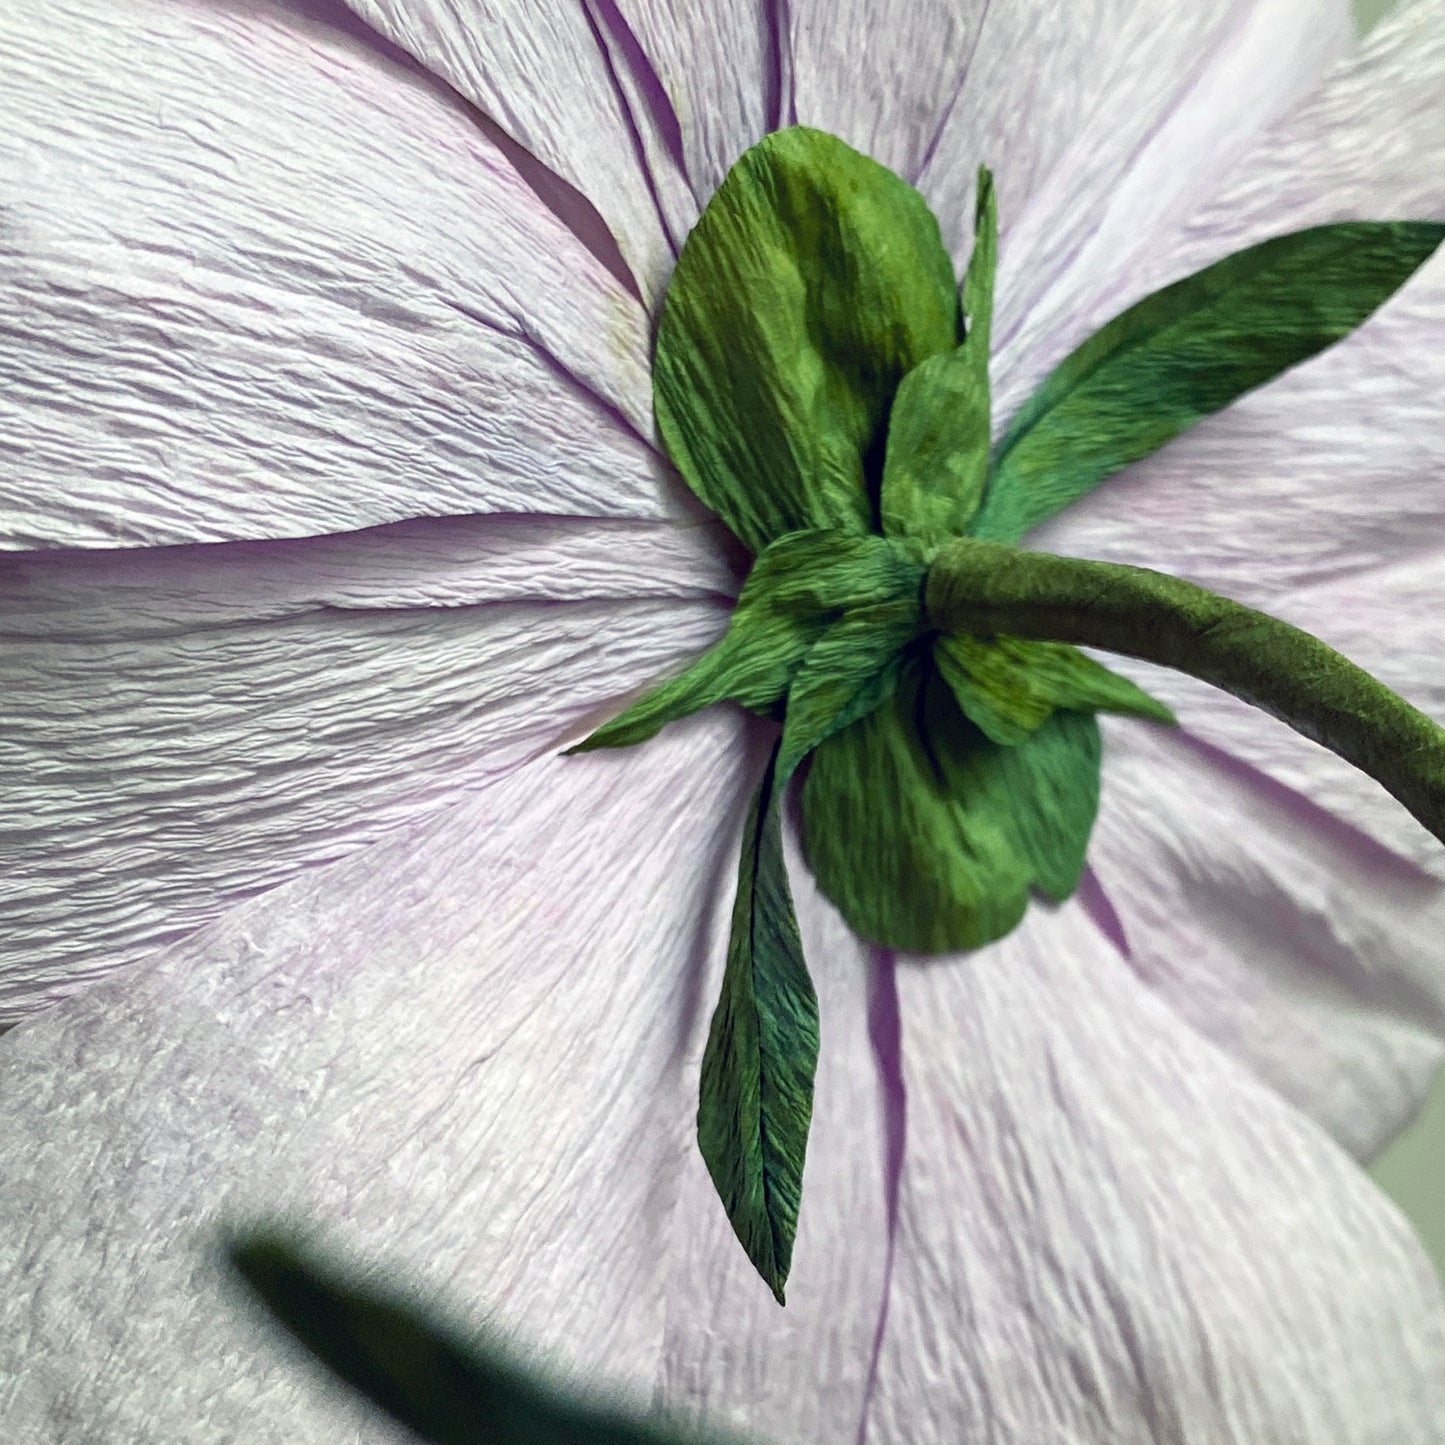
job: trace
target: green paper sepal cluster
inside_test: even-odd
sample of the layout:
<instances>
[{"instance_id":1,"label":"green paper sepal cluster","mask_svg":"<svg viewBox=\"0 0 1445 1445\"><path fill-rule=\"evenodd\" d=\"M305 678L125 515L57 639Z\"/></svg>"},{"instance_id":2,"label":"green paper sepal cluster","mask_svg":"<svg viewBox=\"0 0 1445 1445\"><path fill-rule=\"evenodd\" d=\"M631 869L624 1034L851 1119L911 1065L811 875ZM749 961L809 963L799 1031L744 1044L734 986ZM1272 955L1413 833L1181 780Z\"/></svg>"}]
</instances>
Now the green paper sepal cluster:
<instances>
[{"instance_id":1,"label":"green paper sepal cluster","mask_svg":"<svg viewBox=\"0 0 1445 1445\"><path fill-rule=\"evenodd\" d=\"M861 937L898 949L931 954L984 945L1018 924L1032 891L1063 899L1076 887L1099 798L1100 710L1171 722L1168 708L1071 645L1086 632L1010 631L986 608L975 627L944 626L917 605L937 559L948 557L950 597L967 601L974 591L961 536L1008 542L1207 415L1345 336L1412 273L1445 232L1428 223L1347 223L1268 241L1160 291L1117 317L1058 366L992 450L988 366L999 227L992 176L979 171L974 246L960 299L936 221L915 189L834 137L800 126L768 136L735 164L685 243L660 316L653 375L658 432L685 481L757 558L725 637L685 672L642 698L581 746L628 746L687 713L729 697L785 725L745 828L725 983L704 1055L699 1141L736 1232L779 1300L791 1258L817 1053L817 1014L783 862L782 801L792 774L811 757L802 797L806 856L821 888ZM1010 602L1031 628L1049 600L1019 595Z\"/></svg>"}]
</instances>

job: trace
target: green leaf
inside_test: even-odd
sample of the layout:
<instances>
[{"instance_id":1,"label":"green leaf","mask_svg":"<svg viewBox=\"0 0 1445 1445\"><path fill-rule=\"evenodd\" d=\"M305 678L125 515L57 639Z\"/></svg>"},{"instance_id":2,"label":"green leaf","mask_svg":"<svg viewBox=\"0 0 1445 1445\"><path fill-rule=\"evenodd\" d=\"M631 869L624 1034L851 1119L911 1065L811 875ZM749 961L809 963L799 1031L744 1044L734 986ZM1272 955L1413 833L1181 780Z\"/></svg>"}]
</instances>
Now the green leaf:
<instances>
[{"instance_id":1,"label":"green leaf","mask_svg":"<svg viewBox=\"0 0 1445 1445\"><path fill-rule=\"evenodd\" d=\"M729 947L720 999L713 1016L703 1058L698 1116L699 1147L734 1231L754 1265L781 1305L795 1238L819 1044L817 1000L806 966L783 856L781 804L786 780L778 780L776 748L745 825Z\"/></svg>"},{"instance_id":2,"label":"green leaf","mask_svg":"<svg viewBox=\"0 0 1445 1445\"><path fill-rule=\"evenodd\" d=\"M895 690L910 645L929 631L919 596L907 595L853 610L833 624L810 651L789 690L778 772L783 779L790 777L805 757L825 740L880 707Z\"/></svg>"},{"instance_id":3,"label":"green leaf","mask_svg":"<svg viewBox=\"0 0 1445 1445\"><path fill-rule=\"evenodd\" d=\"M1100 747L1097 726L1091 714L1057 710L1014 747L994 743L969 721L927 657L912 660L889 703L827 740L814 754L803 797L808 860L820 886L859 936L897 950L933 954L980 947L1007 934L1022 918L1032 886L1053 897L1067 897L1077 883L1098 801Z\"/></svg>"},{"instance_id":4,"label":"green leaf","mask_svg":"<svg viewBox=\"0 0 1445 1445\"><path fill-rule=\"evenodd\" d=\"M733 1228L757 1270L782 1304L796 1229L818 1051L817 1001L806 968L785 867L782 838L782 802L794 770L815 746L885 703L898 683L905 650L927 631L919 594L914 591L854 610L834 623L811 649L789 690L785 728L746 822L724 985L705 1049L698 1119L699 1145Z\"/></svg>"},{"instance_id":5,"label":"green leaf","mask_svg":"<svg viewBox=\"0 0 1445 1445\"><path fill-rule=\"evenodd\" d=\"M920 194L892 172L831 136L802 126L769 135L738 159L684 244L660 316L653 370L656 417L664 445L690 487L755 553L786 532L815 528L872 529L887 410L903 377L926 359L957 345L959 317L952 268L935 219Z\"/></svg>"},{"instance_id":6,"label":"green leaf","mask_svg":"<svg viewBox=\"0 0 1445 1445\"><path fill-rule=\"evenodd\" d=\"M1116 317L1060 364L1020 412L998 447L985 500L969 531L978 537L1011 542L1133 461L1148 455L1203 418L1345 337L1396 291L1439 246L1445 225L1419 222L1347 222L1285 235L1246 249L1148 297Z\"/></svg>"},{"instance_id":7,"label":"green leaf","mask_svg":"<svg viewBox=\"0 0 1445 1445\"><path fill-rule=\"evenodd\" d=\"M1173 711L1130 680L1068 644L1027 640L1005 636L986 638L966 635L939 636L934 645L934 660L965 715L994 742L1012 747L1033 734L1056 709L1115 712L1174 724Z\"/></svg>"},{"instance_id":8,"label":"green leaf","mask_svg":"<svg viewBox=\"0 0 1445 1445\"><path fill-rule=\"evenodd\" d=\"M334 1373L422 1439L441 1445L680 1445L690 1437L630 1420L618 1412L580 1401L509 1361L501 1351L475 1346L384 1290L352 1282L337 1267L317 1261L308 1250L283 1236L262 1232L241 1237L229 1245L231 1262L286 1329Z\"/></svg>"},{"instance_id":9,"label":"green leaf","mask_svg":"<svg viewBox=\"0 0 1445 1445\"><path fill-rule=\"evenodd\" d=\"M666 724L729 698L757 712L769 711L782 700L811 647L848 611L903 597L920 617L924 567L907 548L876 535L821 530L788 534L768 546L759 556L744 586L724 637L678 676L653 689L571 751L630 746L648 739Z\"/></svg>"},{"instance_id":10,"label":"green leaf","mask_svg":"<svg viewBox=\"0 0 1445 1445\"><path fill-rule=\"evenodd\" d=\"M991 172L979 168L975 245L963 287L968 330L962 346L929 359L905 376L892 406L879 504L884 535L913 537L929 548L962 531L977 510L984 492L991 440L989 358L994 281L997 259L997 211Z\"/></svg>"}]
</instances>

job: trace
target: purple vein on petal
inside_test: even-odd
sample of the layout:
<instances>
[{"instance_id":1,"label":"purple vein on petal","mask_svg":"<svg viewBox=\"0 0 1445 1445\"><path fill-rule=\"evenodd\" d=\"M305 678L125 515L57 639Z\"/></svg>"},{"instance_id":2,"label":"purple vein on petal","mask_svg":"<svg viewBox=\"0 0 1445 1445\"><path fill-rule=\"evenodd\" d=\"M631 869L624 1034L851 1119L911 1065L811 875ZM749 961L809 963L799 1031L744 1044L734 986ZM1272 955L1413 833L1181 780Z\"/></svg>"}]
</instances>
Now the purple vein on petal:
<instances>
[{"instance_id":1,"label":"purple vein on petal","mask_svg":"<svg viewBox=\"0 0 1445 1445\"><path fill-rule=\"evenodd\" d=\"M1126 960L1133 956L1121 918L1092 865L1085 865L1077 890L1078 901L1086 914L1104 936L1110 940Z\"/></svg>"},{"instance_id":2,"label":"purple vein on petal","mask_svg":"<svg viewBox=\"0 0 1445 1445\"><path fill-rule=\"evenodd\" d=\"M495 334L528 347L548 369L570 389L576 391L614 421L618 427L637 437L654 451L658 450L655 440L642 432L615 404L609 401L567 365L558 354L533 335L524 320L517 318L515 327L503 326L472 307L449 298L442 298L445 305L471 322ZM700 507L691 493L680 485L675 489L685 504Z\"/></svg>"},{"instance_id":3,"label":"purple vein on petal","mask_svg":"<svg viewBox=\"0 0 1445 1445\"><path fill-rule=\"evenodd\" d=\"M966 84L985 29L988 22L991 0L985 0L974 34L968 57L959 73L953 90L940 115L933 134L910 178L911 184L918 187L932 161ZM989 157L974 157L975 164L990 164Z\"/></svg>"},{"instance_id":4,"label":"purple vein on petal","mask_svg":"<svg viewBox=\"0 0 1445 1445\"><path fill-rule=\"evenodd\" d=\"M1192 732L1186 725L1170 731L1169 738L1183 745L1297 821L1301 833L1326 839L1336 847L1355 856L1365 866L1433 890L1439 883L1426 868L1395 851L1378 839L1250 762Z\"/></svg>"},{"instance_id":5,"label":"purple vein on petal","mask_svg":"<svg viewBox=\"0 0 1445 1445\"><path fill-rule=\"evenodd\" d=\"M343 0L291 0L292 7L321 24L352 37L390 64L401 67L469 116L483 134L501 153L538 200L633 297L642 301L641 290L609 227L591 202L576 188L516 141L490 116L347 7Z\"/></svg>"},{"instance_id":6,"label":"purple vein on petal","mask_svg":"<svg viewBox=\"0 0 1445 1445\"><path fill-rule=\"evenodd\" d=\"M676 234L671 224L643 133L618 70L618 62L613 46L608 43L610 31L604 31L605 18L599 19L596 6L608 4L608 0L592 0L584 6L584 13L599 53L612 84L620 111L627 123L639 169L646 179L649 194L661 228L675 256L680 250L683 238ZM618 47L626 54L631 49L636 48L643 71L633 72L641 93L646 94L648 89L642 73L651 74L651 82L661 94L662 103L672 116L672 128L660 123L659 128L671 153L674 131L676 135L677 155L681 153L680 127L655 72L642 54L635 36L617 14L616 21L621 34L616 37ZM650 299L660 304L661 296L654 298L641 298L646 306Z\"/></svg>"},{"instance_id":7,"label":"purple vein on petal","mask_svg":"<svg viewBox=\"0 0 1445 1445\"><path fill-rule=\"evenodd\" d=\"M886 1223L885 1261L879 1299L879 1309L866 1381L861 1398L856 1445L866 1445L868 1418L877 1383L888 1318L900 1215L900 1191L907 1144L907 1094L902 1061L903 1040L897 978L897 954L876 947L870 950L870 984L868 1008L868 1028L883 1104L885 1217Z\"/></svg>"},{"instance_id":8,"label":"purple vein on petal","mask_svg":"<svg viewBox=\"0 0 1445 1445\"><path fill-rule=\"evenodd\" d=\"M767 20L767 38L768 50L766 61L765 125L769 132L796 124L796 106L792 79L791 19L787 0L761 0Z\"/></svg>"}]
</instances>

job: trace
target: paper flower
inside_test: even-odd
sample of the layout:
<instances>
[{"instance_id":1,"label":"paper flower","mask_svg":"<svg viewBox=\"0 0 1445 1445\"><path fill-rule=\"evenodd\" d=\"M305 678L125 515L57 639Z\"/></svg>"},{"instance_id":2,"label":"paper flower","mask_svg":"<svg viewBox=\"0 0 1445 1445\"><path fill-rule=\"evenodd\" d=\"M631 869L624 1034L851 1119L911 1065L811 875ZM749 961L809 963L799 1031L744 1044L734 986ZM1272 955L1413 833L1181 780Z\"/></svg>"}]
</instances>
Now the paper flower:
<instances>
[{"instance_id":1,"label":"paper flower","mask_svg":"<svg viewBox=\"0 0 1445 1445\"><path fill-rule=\"evenodd\" d=\"M922 963L861 946L792 865L824 1025L816 1117L789 1307L779 1312L736 1249L691 1138L700 1034L715 986L741 811L768 739L717 708L628 753L554 755L721 631L740 560L680 488L650 439L649 320L679 242L732 160L764 131L798 119L837 134L919 184L962 258L976 164L995 167L1004 217L992 372L1003 421L1061 355L1134 298L1252 240L1318 221L1445 210L1445 4L1419 0L1305 99L1347 47L1344 8L1280 0L1083 14L1048 3L652 6L355 0L364 25L319 6L70 0L4 18L4 368L3 621L7 954L3 1060L4 1423L18 1441L388 1438L255 1329L220 1282L212 1224L285 1207L325 1222L354 1254L390 1259L583 1371L778 1440L1432 1440L1445 1405L1445 1305L1417 1245L1356 1165L1406 1119L1440 1056L1442 868L1438 849L1378 788L1291 734L1175 677L1146 677L1182 720L1177 736L1108 723L1103 808L1082 893L976 954ZM1304 623L1439 716L1441 265L1437 261L1350 340L1232 408L1058 517L1040 546L1173 570Z\"/></svg>"}]
</instances>

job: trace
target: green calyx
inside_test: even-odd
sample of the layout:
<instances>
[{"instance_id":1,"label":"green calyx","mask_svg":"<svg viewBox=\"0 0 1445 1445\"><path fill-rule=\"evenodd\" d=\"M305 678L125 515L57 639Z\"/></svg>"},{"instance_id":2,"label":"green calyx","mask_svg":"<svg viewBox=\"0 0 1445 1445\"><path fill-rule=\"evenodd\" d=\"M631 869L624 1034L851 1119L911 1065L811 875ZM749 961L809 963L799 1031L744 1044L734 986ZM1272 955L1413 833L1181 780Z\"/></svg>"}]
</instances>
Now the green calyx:
<instances>
[{"instance_id":1,"label":"green calyx","mask_svg":"<svg viewBox=\"0 0 1445 1445\"><path fill-rule=\"evenodd\" d=\"M658 432L686 482L756 556L723 638L676 678L663 682L578 747L632 746L683 715L730 699L783 725L745 829L724 985L704 1054L698 1123L700 1146L737 1236L781 1303L796 1228L818 1046L818 1013L784 865L782 803L792 777L807 767L801 796L805 855L820 888L863 940L928 955L981 947L1016 927L1034 894L1062 900L1078 886L1100 790L1099 711L1173 723L1169 709L1074 644L1124 651L1192 671L1263 704L1368 767L1405 739L1445 793L1445 736L1354 671L1317 707L1308 681L1272 688L1265 675L1322 661L1258 613L1221 619L1196 597L1125 584L1094 565L1019 550L1024 532L1210 413L1345 336L1412 274L1445 234L1439 224L1356 222L1275 238L1138 302L1056 367L993 447L988 368L999 229L992 176L979 171L973 251L960 292L934 216L911 185L830 135L797 126L768 136L738 160L687 239L661 311L653 373ZM1395 789L1402 799L1422 785L1418 770ZM1370 731L1389 715L1386 740Z\"/></svg>"}]
</instances>

